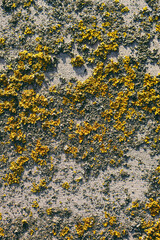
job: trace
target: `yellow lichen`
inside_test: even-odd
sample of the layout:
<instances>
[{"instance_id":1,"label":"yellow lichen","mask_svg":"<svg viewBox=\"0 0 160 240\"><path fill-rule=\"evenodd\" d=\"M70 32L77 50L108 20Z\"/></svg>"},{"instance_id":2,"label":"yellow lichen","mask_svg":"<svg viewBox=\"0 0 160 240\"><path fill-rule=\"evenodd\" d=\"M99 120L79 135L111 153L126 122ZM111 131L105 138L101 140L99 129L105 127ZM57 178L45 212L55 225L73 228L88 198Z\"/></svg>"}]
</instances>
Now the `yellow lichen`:
<instances>
[{"instance_id":1,"label":"yellow lichen","mask_svg":"<svg viewBox=\"0 0 160 240\"><path fill-rule=\"evenodd\" d=\"M121 11L122 13L130 11L129 10L129 8L127 7L125 7L121 9Z\"/></svg>"},{"instance_id":2,"label":"yellow lichen","mask_svg":"<svg viewBox=\"0 0 160 240\"><path fill-rule=\"evenodd\" d=\"M69 189L70 186L68 182L64 182L62 185L63 188L65 189Z\"/></svg>"},{"instance_id":3,"label":"yellow lichen","mask_svg":"<svg viewBox=\"0 0 160 240\"><path fill-rule=\"evenodd\" d=\"M68 232L69 231L69 227L66 226L62 231L61 229L60 236L60 237L64 237Z\"/></svg>"},{"instance_id":4,"label":"yellow lichen","mask_svg":"<svg viewBox=\"0 0 160 240\"><path fill-rule=\"evenodd\" d=\"M40 205L36 202L38 201L33 201L32 206L34 208L38 208L39 206Z\"/></svg>"},{"instance_id":5,"label":"yellow lichen","mask_svg":"<svg viewBox=\"0 0 160 240\"><path fill-rule=\"evenodd\" d=\"M52 208L48 208L46 211L48 215L51 215L53 210Z\"/></svg>"},{"instance_id":6,"label":"yellow lichen","mask_svg":"<svg viewBox=\"0 0 160 240\"><path fill-rule=\"evenodd\" d=\"M160 205L158 201L153 200L153 198L148 199L151 200L149 201L151 202L146 204L146 208L148 208L152 216L155 216L159 214L160 210Z\"/></svg>"},{"instance_id":7,"label":"yellow lichen","mask_svg":"<svg viewBox=\"0 0 160 240\"><path fill-rule=\"evenodd\" d=\"M83 236L84 232L88 230L87 229L92 227L94 223L94 218L92 217L86 217L88 218L83 218L84 225L83 223L83 225L80 223L79 223L76 225L75 225L77 233L79 236Z\"/></svg>"},{"instance_id":8,"label":"yellow lichen","mask_svg":"<svg viewBox=\"0 0 160 240\"><path fill-rule=\"evenodd\" d=\"M79 67L83 65L84 65L85 61L84 63L83 57L82 57L78 55L78 56L75 57L77 58L72 58L71 60L71 64L75 67Z\"/></svg>"},{"instance_id":9,"label":"yellow lichen","mask_svg":"<svg viewBox=\"0 0 160 240\"><path fill-rule=\"evenodd\" d=\"M0 227L0 236L3 236L1 237L5 236L4 231L4 229Z\"/></svg>"}]
</instances>

